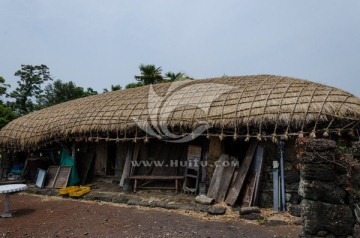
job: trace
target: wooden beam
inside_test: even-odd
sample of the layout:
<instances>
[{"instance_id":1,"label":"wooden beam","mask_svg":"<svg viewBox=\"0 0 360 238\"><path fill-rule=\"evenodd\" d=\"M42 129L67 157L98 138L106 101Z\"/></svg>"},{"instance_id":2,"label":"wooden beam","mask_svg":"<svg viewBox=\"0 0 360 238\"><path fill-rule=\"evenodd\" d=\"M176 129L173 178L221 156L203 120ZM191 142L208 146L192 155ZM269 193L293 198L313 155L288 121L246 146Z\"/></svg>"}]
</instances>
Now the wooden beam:
<instances>
[{"instance_id":1,"label":"wooden beam","mask_svg":"<svg viewBox=\"0 0 360 238\"><path fill-rule=\"evenodd\" d=\"M71 155L74 160L75 163L76 161L76 144L74 143L73 142L72 147Z\"/></svg>"},{"instance_id":2,"label":"wooden beam","mask_svg":"<svg viewBox=\"0 0 360 238\"><path fill-rule=\"evenodd\" d=\"M207 175L207 166L209 151L209 141L207 140L203 143L202 150L202 156L201 177L200 182L202 183L206 183Z\"/></svg>"},{"instance_id":3,"label":"wooden beam","mask_svg":"<svg viewBox=\"0 0 360 238\"><path fill-rule=\"evenodd\" d=\"M124 180L129 178L130 174L131 167L131 163L133 152L134 145L131 141L128 145L128 148L125 163L124 168L120 182L120 187L123 187L124 183Z\"/></svg>"},{"instance_id":4,"label":"wooden beam","mask_svg":"<svg viewBox=\"0 0 360 238\"><path fill-rule=\"evenodd\" d=\"M242 162L241 166L238 170L238 172L234 177L230 186L228 194L224 202L230 205L234 205L237 199L244 184L245 179L252 161L257 145L257 141L252 141L247 151L243 162Z\"/></svg>"}]
</instances>

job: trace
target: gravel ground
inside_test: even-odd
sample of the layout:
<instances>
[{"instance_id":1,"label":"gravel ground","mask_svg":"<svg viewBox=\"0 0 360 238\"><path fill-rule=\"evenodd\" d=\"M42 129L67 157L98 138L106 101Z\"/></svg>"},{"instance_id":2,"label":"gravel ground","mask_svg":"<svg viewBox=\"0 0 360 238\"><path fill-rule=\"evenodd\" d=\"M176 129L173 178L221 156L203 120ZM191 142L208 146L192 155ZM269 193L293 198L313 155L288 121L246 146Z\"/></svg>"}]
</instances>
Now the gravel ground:
<instances>
[{"instance_id":1,"label":"gravel ground","mask_svg":"<svg viewBox=\"0 0 360 238\"><path fill-rule=\"evenodd\" d=\"M254 237L258 238L283 237L298 237L300 232L300 226L289 225L275 226L260 225L262 222L242 220L234 216L213 216L206 214L187 211L169 210L158 208L151 208L90 201L82 201L53 197L22 194L13 194L11 198L11 208L13 212L13 218L0 219L0 237ZM0 196L0 207L4 202L4 196Z\"/></svg>"}]
</instances>

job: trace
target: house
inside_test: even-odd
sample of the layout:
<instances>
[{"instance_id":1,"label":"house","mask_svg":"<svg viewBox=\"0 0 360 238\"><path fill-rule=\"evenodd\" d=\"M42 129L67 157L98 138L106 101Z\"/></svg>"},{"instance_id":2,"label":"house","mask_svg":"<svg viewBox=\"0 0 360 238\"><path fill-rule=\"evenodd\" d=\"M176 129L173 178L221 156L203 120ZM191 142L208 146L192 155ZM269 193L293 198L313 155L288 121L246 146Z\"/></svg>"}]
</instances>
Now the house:
<instances>
[{"instance_id":1,"label":"house","mask_svg":"<svg viewBox=\"0 0 360 238\"><path fill-rule=\"evenodd\" d=\"M283 168L287 192L296 194L298 184L296 154L294 150L294 140L298 137L330 137L336 140L340 138L345 141L356 135L360 119L360 99L355 96L340 89L300 79L270 75L253 75L215 78L149 85L137 88L110 92L70 101L37 111L14 120L0 131L0 147L7 153L44 151L64 147L71 148L84 182L89 174L104 176L112 176L120 180L122 186L130 177L141 176L184 176L189 165L181 166L181 162L189 161L189 145L194 156L204 163L197 173L199 185L196 189L204 192L211 184L216 162L223 153L233 156L241 165L252 142L259 142L265 147L266 155L261 188L261 198L263 206L271 206L272 180L273 161L278 159L277 149L280 142L285 144L284 154L285 158ZM169 166L162 166L154 163L163 163ZM86 167L87 173L82 173Z\"/></svg>"}]
</instances>

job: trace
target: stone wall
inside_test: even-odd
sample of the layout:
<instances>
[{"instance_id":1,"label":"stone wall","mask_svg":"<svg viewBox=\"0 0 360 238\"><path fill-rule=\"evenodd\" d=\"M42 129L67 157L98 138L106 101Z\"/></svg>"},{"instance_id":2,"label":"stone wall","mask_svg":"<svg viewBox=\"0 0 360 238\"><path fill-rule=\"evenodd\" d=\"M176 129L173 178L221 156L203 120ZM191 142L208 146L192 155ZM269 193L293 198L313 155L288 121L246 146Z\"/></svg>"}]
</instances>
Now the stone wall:
<instances>
[{"instance_id":1,"label":"stone wall","mask_svg":"<svg viewBox=\"0 0 360 238\"><path fill-rule=\"evenodd\" d=\"M300 177L299 193L302 197L301 208L301 213L303 229L301 237L346 237L353 234L354 220L352 209L351 199L349 199L348 186L348 172L349 165L347 160L339 156L337 152L338 147L334 141L322 139L318 139L300 138L297 143L298 158L301 164Z\"/></svg>"},{"instance_id":2,"label":"stone wall","mask_svg":"<svg viewBox=\"0 0 360 238\"><path fill-rule=\"evenodd\" d=\"M350 195L350 201L352 204L352 208L353 210L357 210L357 215L355 215L356 219L356 224L354 227L354 232L353 237L360 237L360 210L355 206L360 206L360 141L353 143L352 148L353 152L354 164L351 168L349 188L347 189Z\"/></svg>"}]
</instances>

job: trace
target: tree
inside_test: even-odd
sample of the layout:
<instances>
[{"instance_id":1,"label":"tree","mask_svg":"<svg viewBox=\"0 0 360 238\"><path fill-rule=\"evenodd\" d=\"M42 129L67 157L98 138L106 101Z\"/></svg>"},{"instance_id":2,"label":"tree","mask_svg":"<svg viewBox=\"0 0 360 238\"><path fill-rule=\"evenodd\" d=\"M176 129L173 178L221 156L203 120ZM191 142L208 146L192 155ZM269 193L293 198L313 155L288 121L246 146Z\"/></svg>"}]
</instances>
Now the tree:
<instances>
[{"instance_id":1,"label":"tree","mask_svg":"<svg viewBox=\"0 0 360 238\"><path fill-rule=\"evenodd\" d=\"M97 95L98 93L98 92L94 90L90 87L88 87L85 92L84 98L86 96Z\"/></svg>"},{"instance_id":2,"label":"tree","mask_svg":"<svg viewBox=\"0 0 360 238\"><path fill-rule=\"evenodd\" d=\"M44 90L43 94L39 97L37 101L39 105L39 108L42 108L47 107L71 100L88 96L97 94L98 93L91 88L87 88L86 92L83 87L78 87L75 83L71 81L66 83L64 83L60 80L56 80L51 84L47 85L44 89Z\"/></svg>"},{"instance_id":3,"label":"tree","mask_svg":"<svg viewBox=\"0 0 360 238\"><path fill-rule=\"evenodd\" d=\"M49 68L45 65L40 65L35 66L29 65L21 65L21 70L15 71L15 76L21 77L19 81L17 81L18 87L12 92L8 95L15 100L12 104L13 109L17 114L22 115L32 112L36 109L36 105L34 102L35 99L39 98L43 91L42 86L43 83L52 79L49 72Z\"/></svg>"},{"instance_id":4,"label":"tree","mask_svg":"<svg viewBox=\"0 0 360 238\"><path fill-rule=\"evenodd\" d=\"M125 86L125 89L127 89L139 87L144 86L143 82L139 82L135 83L130 83Z\"/></svg>"},{"instance_id":5,"label":"tree","mask_svg":"<svg viewBox=\"0 0 360 238\"><path fill-rule=\"evenodd\" d=\"M166 81L175 82L173 81L187 80L191 80L194 79L187 76L183 73L182 72L174 73L170 71L165 74L166 80Z\"/></svg>"},{"instance_id":6,"label":"tree","mask_svg":"<svg viewBox=\"0 0 360 238\"><path fill-rule=\"evenodd\" d=\"M139 76L135 76L135 79L144 84L144 85L153 84L159 83L163 81L163 76L161 75L162 71L161 67L157 67L154 65L147 65L141 64L139 67L139 68L141 75Z\"/></svg>"},{"instance_id":7,"label":"tree","mask_svg":"<svg viewBox=\"0 0 360 238\"><path fill-rule=\"evenodd\" d=\"M13 112L11 108L2 104L0 104L0 129L10 122L10 121L14 120L17 116L15 112Z\"/></svg>"},{"instance_id":8,"label":"tree","mask_svg":"<svg viewBox=\"0 0 360 238\"><path fill-rule=\"evenodd\" d=\"M116 91L120 90L123 88L119 85L111 85L111 90L110 91ZM104 94L105 92L109 92L109 91L108 89L104 88L103 90Z\"/></svg>"},{"instance_id":9,"label":"tree","mask_svg":"<svg viewBox=\"0 0 360 238\"><path fill-rule=\"evenodd\" d=\"M10 85L5 83L5 79L1 76L0 77L0 96L1 96L5 95L7 90L10 86ZM1 101L2 103L2 100Z\"/></svg>"},{"instance_id":10,"label":"tree","mask_svg":"<svg viewBox=\"0 0 360 238\"><path fill-rule=\"evenodd\" d=\"M5 104L1 98L0 99L0 129L3 127L12 120L16 118L16 115L9 106L5 105ZM7 88L11 87L9 85L5 83L5 79L1 76L0 77L0 97L1 97L6 94Z\"/></svg>"}]
</instances>

